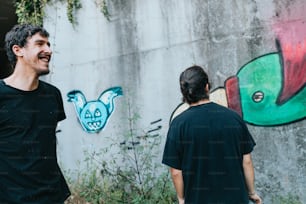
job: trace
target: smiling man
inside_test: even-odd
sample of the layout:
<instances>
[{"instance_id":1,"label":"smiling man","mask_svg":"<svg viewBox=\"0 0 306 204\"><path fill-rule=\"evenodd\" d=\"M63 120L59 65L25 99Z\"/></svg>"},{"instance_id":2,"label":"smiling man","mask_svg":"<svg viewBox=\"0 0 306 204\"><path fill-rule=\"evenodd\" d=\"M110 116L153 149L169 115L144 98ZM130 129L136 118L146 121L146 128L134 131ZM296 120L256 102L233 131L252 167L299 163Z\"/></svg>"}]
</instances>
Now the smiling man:
<instances>
[{"instance_id":1,"label":"smiling man","mask_svg":"<svg viewBox=\"0 0 306 204\"><path fill-rule=\"evenodd\" d=\"M55 204L63 203L70 194L69 189L58 165L56 153L56 137L55 133L58 122L66 118L60 91L54 86L40 80L39 77L49 73L49 64L52 53L48 39L49 33L43 28L36 26L24 24L14 26L7 34L5 38L5 43L7 55L10 62L14 69L14 72L6 78L0 81L0 204L34 203Z\"/></svg>"}]
</instances>

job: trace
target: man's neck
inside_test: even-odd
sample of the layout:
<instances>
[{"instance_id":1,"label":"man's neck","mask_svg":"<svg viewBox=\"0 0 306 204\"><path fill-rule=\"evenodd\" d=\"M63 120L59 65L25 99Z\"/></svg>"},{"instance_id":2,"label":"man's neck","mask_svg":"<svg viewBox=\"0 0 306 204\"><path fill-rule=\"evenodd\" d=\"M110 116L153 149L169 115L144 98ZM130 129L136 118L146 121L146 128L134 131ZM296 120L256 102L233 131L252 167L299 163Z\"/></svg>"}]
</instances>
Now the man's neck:
<instances>
[{"instance_id":1,"label":"man's neck","mask_svg":"<svg viewBox=\"0 0 306 204\"><path fill-rule=\"evenodd\" d=\"M32 91L38 88L39 82L39 78L32 75L23 75L22 73L18 73L14 72L13 74L8 77L4 79L5 84L20 90L27 91Z\"/></svg>"},{"instance_id":2,"label":"man's neck","mask_svg":"<svg viewBox=\"0 0 306 204\"><path fill-rule=\"evenodd\" d=\"M194 103L191 103L190 106L196 106L206 104L212 102L208 99L203 99L199 101Z\"/></svg>"}]
</instances>

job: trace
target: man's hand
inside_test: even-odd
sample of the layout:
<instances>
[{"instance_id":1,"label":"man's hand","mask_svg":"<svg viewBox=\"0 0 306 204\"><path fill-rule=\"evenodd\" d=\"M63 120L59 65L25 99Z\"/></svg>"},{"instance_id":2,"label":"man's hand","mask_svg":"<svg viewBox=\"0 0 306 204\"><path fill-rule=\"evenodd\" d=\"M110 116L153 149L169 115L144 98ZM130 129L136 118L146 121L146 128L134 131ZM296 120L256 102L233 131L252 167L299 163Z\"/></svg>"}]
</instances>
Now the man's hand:
<instances>
[{"instance_id":1,"label":"man's hand","mask_svg":"<svg viewBox=\"0 0 306 204\"><path fill-rule=\"evenodd\" d=\"M261 199L257 193L253 193L255 194L249 194L249 199L251 200L256 204L262 204L262 200Z\"/></svg>"},{"instance_id":2,"label":"man's hand","mask_svg":"<svg viewBox=\"0 0 306 204\"><path fill-rule=\"evenodd\" d=\"M184 200L185 199L181 198L178 197L179 204L184 204Z\"/></svg>"}]
</instances>

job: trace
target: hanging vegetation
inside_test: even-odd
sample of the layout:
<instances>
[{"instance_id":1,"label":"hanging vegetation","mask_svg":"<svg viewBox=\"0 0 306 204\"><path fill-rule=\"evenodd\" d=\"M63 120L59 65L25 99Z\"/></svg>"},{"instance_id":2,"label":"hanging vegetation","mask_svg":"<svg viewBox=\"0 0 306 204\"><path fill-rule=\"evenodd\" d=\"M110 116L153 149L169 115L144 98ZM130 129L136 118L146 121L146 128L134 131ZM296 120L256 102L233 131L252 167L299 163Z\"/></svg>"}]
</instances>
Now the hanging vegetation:
<instances>
[{"instance_id":1,"label":"hanging vegetation","mask_svg":"<svg viewBox=\"0 0 306 204\"><path fill-rule=\"evenodd\" d=\"M67 16L69 21L73 24L75 24L76 23L74 14L75 12L75 10L80 9L82 7L81 4L80 0L66 0L67 2Z\"/></svg>"},{"instance_id":2,"label":"hanging vegetation","mask_svg":"<svg viewBox=\"0 0 306 204\"><path fill-rule=\"evenodd\" d=\"M16 11L15 11L18 19L18 23L29 23L37 25L42 25L43 23L43 19L45 15L44 10L46 4L52 1L58 1L65 2L67 5L67 17L68 19L73 25L76 24L75 14L76 10L80 9L82 7L81 2L80 0L15 0L14 4L15 4ZM100 7L102 13L108 18L109 15L108 12L105 0L96 0L96 4Z\"/></svg>"},{"instance_id":3,"label":"hanging vegetation","mask_svg":"<svg viewBox=\"0 0 306 204\"><path fill-rule=\"evenodd\" d=\"M110 16L107 5L106 4L106 0L97 0L95 1L96 5L100 8L100 10L104 15L107 19L108 21Z\"/></svg>"},{"instance_id":4,"label":"hanging vegetation","mask_svg":"<svg viewBox=\"0 0 306 204\"><path fill-rule=\"evenodd\" d=\"M44 8L48 0L15 0L16 14L18 19L18 23L29 23L38 25L42 25L42 23L44 15Z\"/></svg>"}]
</instances>

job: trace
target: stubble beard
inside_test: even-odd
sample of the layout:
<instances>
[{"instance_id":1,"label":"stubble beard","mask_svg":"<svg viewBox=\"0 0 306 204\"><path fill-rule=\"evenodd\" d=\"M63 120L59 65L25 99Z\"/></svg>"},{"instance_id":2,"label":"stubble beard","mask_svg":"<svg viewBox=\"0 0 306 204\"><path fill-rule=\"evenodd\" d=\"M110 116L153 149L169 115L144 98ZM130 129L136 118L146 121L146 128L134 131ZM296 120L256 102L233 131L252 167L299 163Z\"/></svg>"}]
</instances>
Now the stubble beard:
<instances>
[{"instance_id":1,"label":"stubble beard","mask_svg":"<svg viewBox=\"0 0 306 204\"><path fill-rule=\"evenodd\" d=\"M45 71L47 72L42 72L37 75L40 76L48 75L50 71Z\"/></svg>"},{"instance_id":2,"label":"stubble beard","mask_svg":"<svg viewBox=\"0 0 306 204\"><path fill-rule=\"evenodd\" d=\"M46 70L41 70L36 74L39 76L41 76L48 75L50 72L49 68Z\"/></svg>"},{"instance_id":3,"label":"stubble beard","mask_svg":"<svg viewBox=\"0 0 306 204\"><path fill-rule=\"evenodd\" d=\"M36 74L39 76L43 76L49 74L50 73L49 64L45 65L42 67L36 70Z\"/></svg>"}]
</instances>

